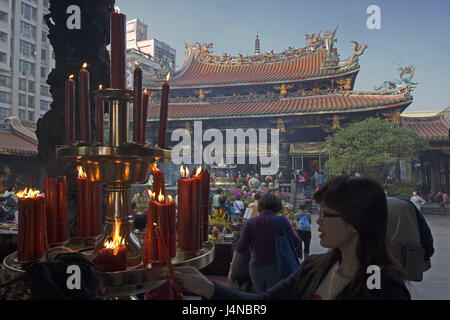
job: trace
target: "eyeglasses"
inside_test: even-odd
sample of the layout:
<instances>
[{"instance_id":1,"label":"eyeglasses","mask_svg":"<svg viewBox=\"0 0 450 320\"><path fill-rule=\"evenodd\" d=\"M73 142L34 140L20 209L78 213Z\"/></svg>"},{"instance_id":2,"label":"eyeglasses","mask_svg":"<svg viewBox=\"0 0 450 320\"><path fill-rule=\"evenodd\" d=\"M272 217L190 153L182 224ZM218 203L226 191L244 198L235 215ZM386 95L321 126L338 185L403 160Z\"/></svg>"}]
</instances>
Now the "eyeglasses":
<instances>
[{"instance_id":1,"label":"eyeglasses","mask_svg":"<svg viewBox=\"0 0 450 320\"><path fill-rule=\"evenodd\" d=\"M323 218L327 218L342 217L341 215L327 212L328 211L320 211L319 216L319 217L323 219Z\"/></svg>"}]
</instances>

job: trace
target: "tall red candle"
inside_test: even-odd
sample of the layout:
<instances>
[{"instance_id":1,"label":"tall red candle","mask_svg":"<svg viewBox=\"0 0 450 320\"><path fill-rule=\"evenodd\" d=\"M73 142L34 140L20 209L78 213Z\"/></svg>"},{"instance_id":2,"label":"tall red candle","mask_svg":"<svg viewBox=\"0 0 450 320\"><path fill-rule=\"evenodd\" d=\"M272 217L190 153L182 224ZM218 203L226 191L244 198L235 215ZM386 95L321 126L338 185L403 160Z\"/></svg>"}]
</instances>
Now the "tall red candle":
<instances>
[{"instance_id":1,"label":"tall red candle","mask_svg":"<svg viewBox=\"0 0 450 320\"><path fill-rule=\"evenodd\" d=\"M157 202L154 200L150 200L148 207L148 211L146 233L144 241L143 263L144 267L152 261L158 261L158 243L156 233L155 235L154 225L158 223L157 206Z\"/></svg>"},{"instance_id":2,"label":"tall red candle","mask_svg":"<svg viewBox=\"0 0 450 320\"><path fill-rule=\"evenodd\" d=\"M47 225L47 229L48 241L50 245L54 244L58 242L59 235L58 226L58 193L57 186L58 188L58 183L56 178L49 178L45 177L44 180L45 207Z\"/></svg>"},{"instance_id":3,"label":"tall red candle","mask_svg":"<svg viewBox=\"0 0 450 320\"><path fill-rule=\"evenodd\" d=\"M203 219L202 228L202 242L208 240L209 217L209 210L210 206L209 204L210 182L210 176L209 172L205 169L202 174L202 193L203 197L202 202L202 221Z\"/></svg>"},{"instance_id":4,"label":"tall red candle","mask_svg":"<svg viewBox=\"0 0 450 320\"><path fill-rule=\"evenodd\" d=\"M142 108L141 127L141 143L146 143L146 135L147 123L148 107L149 99L149 95L146 89L145 88L143 95Z\"/></svg>"},{"instance_id":5,"label":"tall red candle","mask_svg":"<svg viewBox=\"0 0 450 320\"><path fill-rule=\"evenodd\" d=\"M173 249L168 253L170 257L175 257L176 253L176 250L173 250L176 230L175 229L175 217L173 216L174 212L175 202L171 201L166 203L165 200L165 195L158 196L158 202L156 203L157 209L158 226L160 227L163 237L169 248ZM158 241L158 260L162 260L164 258L162 250L161 241Z\"/></svg>"},{"instance_id":6,"label":"tall red candle","mask_svg":"<svg viewBox=\"0 0 450 320\"><path fill-rule=\"evenodd\" d=\"M181 178L178 179L178 227L179 245L180 249L187 251L190 249L189 234L189 221L191 214L191 209L190 202L192 198L192 180L187 179L188 173L186 174L182 166L180 169L181 173Z\"/></svg>"},{"instance_id":7,"label":"tall red candle","mask_svg":"<svg viewBox=\"0 0 450 320\"><path fill-rule=\"evenodd\" d=\"M163 84L162 89L162 94L161 103L160 114L159 131L159 135L158 146L162 148L165 148L166 144L166 132L167 128L168 108L169 89L170 87L168 82L169 76L170 78L170 73L168 74L167 81Z\"/></svg>"},{"instance_id":8,"label":"tall red candle","mask_svg":"<svg viewBox=\"0 0 450 320\"><path fill-rule=\"evenodd\" d=\"M73 80L74 75L70 75L68 79L66 80L65 85L65 144L68 145L72 143L75 139L75 83Z\"/></svg>"},{"instance_id":9,"label":"tall red candle","mask_svg":"<svg viewBox=\"0 0 450 320\"><path fill-rule=\"evenodd\" d=\"M100 144L104 144L104 100L97 96L96 101L96 141L100 143ZM99 91L102 90L103 86L101 84L99 87Z\"/></svg>"},{"instance_id":10,"label":"tall red candle","mask_svg":"<svg viewBox=\"0 0 450 320\"><path fill-rule=\"evenodd\" d=\"M111 49L110 74L110 84L111 88L120 89L126 89L126 77L125 79L126 71L126 16L118 12L112 12L110 16L110 23L111 31L110 35Z\"/></svg>"},{"instance_id":11,"label":"tall red candle","mask_svg":"<svg viewBox=\"0 0 450 320\"><path fill-rule=\"evenodd\" d=\"M90 98L89 93L90 95L89 83L90 79L88 70L87 69L87 63L84 63L78 75L79 79L79 105L80 111L79 109L80 117L80 140L84 142L91 142L91 134L90 111Z\"/></svg>"},{"instance_id":12,"label":"tall red candle","mask_svg":"<svg viewBox=\"0 0 450 320\"><path fill-rule=\"evenodd\" d=\"M58 214L58 242L65 241L68 239L67 209L68 207L67 196L67 182L65 176L61 176L57 178L58 184L57 190L58 196L57 202Z\"/></svg>"},{"instance_id":13,"label":"tall red candle","mask_svg":"<svg viewBox=\"0 0 450 320\"><path fill-rule=\"evenodd\" d=\"M140 137L141 133L142 102L142 71L140 67L138 62L136 60L135 64L134 77L134 83L133 81L134 89L133 114L133 142L142 142Z\"/></svg>"},{"instance_id":14,"label":"tall red candle","mask_svg":"<svg viewBox=\"0 0 450 320\"><path fill-rule=\"evenodd\" d=\"M196 251L200 250L201 246L201 242L200 238L201 234L200 225L201 220L200 219L200 211L201 205L200 207L201 191L200 176L195 176L191 179L192 181L192 190L191 211L191 215L189 220L190 224L190 251Z\"/></svg>"},{"instance_id":15,"label":"tall red candle","mask_svg":"<svg viewBox=\"0 0 450 320\"><path fill-rule=\"evenodd\" d=\"M79 176L77 178L77 232L79 237L87 237L86 226L89 214L88 209L89 211L89 206L86 205L88 199L87 197L89 193L88 190L88 181L83 169L80 165L77 168L79 172Z\"/></svg>"}]
</instances>

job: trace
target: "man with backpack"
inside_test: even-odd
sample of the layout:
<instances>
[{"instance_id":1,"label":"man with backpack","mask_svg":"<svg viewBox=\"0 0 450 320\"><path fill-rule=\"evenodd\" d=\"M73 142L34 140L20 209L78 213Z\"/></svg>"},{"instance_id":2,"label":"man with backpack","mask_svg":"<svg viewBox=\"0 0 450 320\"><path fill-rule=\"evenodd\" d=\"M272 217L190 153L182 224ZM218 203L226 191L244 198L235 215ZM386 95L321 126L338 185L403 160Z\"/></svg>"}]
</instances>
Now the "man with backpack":
<instances>
[{"instance_id":1,"label":"man with backpack","mask_svg":"<svg viewBox=\"0 0 450 320\"><path fill-rule=\"evenodd\" d=\"M395 197L387 197L388 216L386 237L387 235L387 240L393 251L394 255L398 261L407 272L407 280L412 281L422 281L424 272L431 268L431 257L434 253L433 239L430 228L419 209L407 198Z\"/></svg>"},{"instance_id":2,"label":"man with backpack","mask_svg":"<svg viewBox=\"0 0 450 320\"><path fill-rule=\"evenodd\" d=\"M309 256L311 237L311 225L312 221L311 219L311 215L306 209L306 205L300 205L300 211L295 214L294 217L298 222L298 226L297 233L299 236L301 241L299 246L297 249L297 253L301 260Z\"/></svg>"}]
</instances>

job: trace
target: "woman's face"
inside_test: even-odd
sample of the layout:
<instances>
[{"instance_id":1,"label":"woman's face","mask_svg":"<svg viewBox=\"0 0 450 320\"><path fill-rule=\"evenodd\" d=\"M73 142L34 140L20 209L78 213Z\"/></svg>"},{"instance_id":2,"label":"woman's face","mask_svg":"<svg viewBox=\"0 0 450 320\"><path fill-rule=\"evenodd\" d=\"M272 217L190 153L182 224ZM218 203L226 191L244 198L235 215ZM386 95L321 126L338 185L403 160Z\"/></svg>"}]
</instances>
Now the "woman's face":
<instances>
[{"instance_id":1,"label":"woman's face","mask_svg":"<svg viewBox=\"0 0 450 320\"><path fill-rule=\"evenodd\" d=\"M356 240L357 240L357 231L348 223L344 221L339 212L329 207L325 204L321 202L321 211L317 220L319 226L318 230L320 233L319 237L321 246L328 248L337 248L341 249L347 246Z\"/></svg>"}]
</instances>

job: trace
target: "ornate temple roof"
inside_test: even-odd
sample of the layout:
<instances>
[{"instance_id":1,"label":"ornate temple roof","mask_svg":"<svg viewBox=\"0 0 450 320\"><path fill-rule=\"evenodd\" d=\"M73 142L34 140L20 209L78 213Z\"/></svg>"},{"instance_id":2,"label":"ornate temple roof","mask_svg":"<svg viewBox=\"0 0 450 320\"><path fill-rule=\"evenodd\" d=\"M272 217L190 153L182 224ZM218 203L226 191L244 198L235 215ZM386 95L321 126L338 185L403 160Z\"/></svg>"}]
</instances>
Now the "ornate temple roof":
<instances>
[{"instance_id":1,"label":"ornate temple roof","mask_svg":"<svg viewBox=\"0 0 450 320\"><path fill-rule=\"evenodd\" d=\"M322 31L317 35L306 35L306 46L299 49L290 48L280 53L264 53L248 56L215 55L211 52L213 44L197 45L191 44L186 46L187 59L182 67L174 73L170 83L171 87L175 88L179 87L188 88L206 86L222 86L244 84L278 83L283 82L327 78L352 73L356 74L359 69L358 58L364 51L367 46L362 49L358 43L354 42L354 51L352 56L346 60L340 62L337 49L332 46L337 41L334 37L336 30L332 32L328 31L321 35ZM159 84L155 83L151 88L160 88Z\"/></svg>"},{"instance_id":2,"label":"ornate temple roof","mask_svg":"<svg viewBox=\"0 0 450 320\"><path fill-rule=\"evenodd\" d=\"M280 53L270 53L242 56L214 55L211 51L213 44L199 45L186 45L188 58L181 69L175 72L170 82L169 120L181 120L262 117L292 115L323 114L380 110L396 108L396 112L403 110L412 102L411 91L417 83L411 81L414 74L414 66L400 68L400 79L387 81L375 87L375 91L352 91L359 68L359 58L367 47L353 41L353 53L347 60L340 60L337 50L334 46L336 30L318 34L306 35L306 47L299 49L290 48ZM148 117L150 121L158 119L161 95L161 81L148 88L151 96Z\"/></svg>"},{"instance_id":3,"label":"ornate temple roof","mask_svg":"<svg viewBox=\"0 0 450 320\"><path fill-rule=\"evenodd\" d=\"M433 116L425 117L411 117L401 116L401 125L411 129L421 136L426 138L427 140L434 141L442 140L448 142L450 134L450 120L442 113Z\"/></svg>"},{"instance_id":4,"label":"ornate temple roof","mask_svg":"<svg viewBox=\"0 0 450 320\"><path fill-rule=\"evenodd\" d=\"M185 70L181 70L178 74L175 74L173 79L170 83L171 87L186 87L209 86L264 83L292 81L298 81L316 78L323 78L336 75L341 75L351 73L355 73L359 70L359 66L355 64L343 68L325 69L321 67L326 58L326 51L318 51L291 59L270 61L259 64L246 64L242 65L213 63L206 63L196 58L191 59Z\"/></svg>"},{"instance_id":5,"label":"ornate temple roof","mask_svg":"<svg viewBox=\"0 0 450 320\"><path fill-rule=\"evenodd\" d=\"M218 102L188 103L170 103L168 111L169 120L210 119L218 118L255 117L294 115L319 114L323 113L354 112L389 108L401 105L405 105L405 107L412 102L412 97L403 94L395 95L376 95L375 93L371 95L353 94L348 95L342 94L335 94L294 98L282 98L277 100L267 101L256 101L225 103ZM149 106L148 119L153 120L159 119L159 115L160 109L158 105Z\"/></svg>"},{"instance_id":6,"label":"ornate temple roof","mask_svg":"<svg viewBox=\"0 0 450 320\"><path fill-rule=\"evenodd\" d=\"M34 133L35 127L26 121L22 122L18 117L10 117L5 119L4 123L0 124L0 154L27 156L36 156L38 153L38 141L35 132Z\"/></svg>"}]
</instances>

